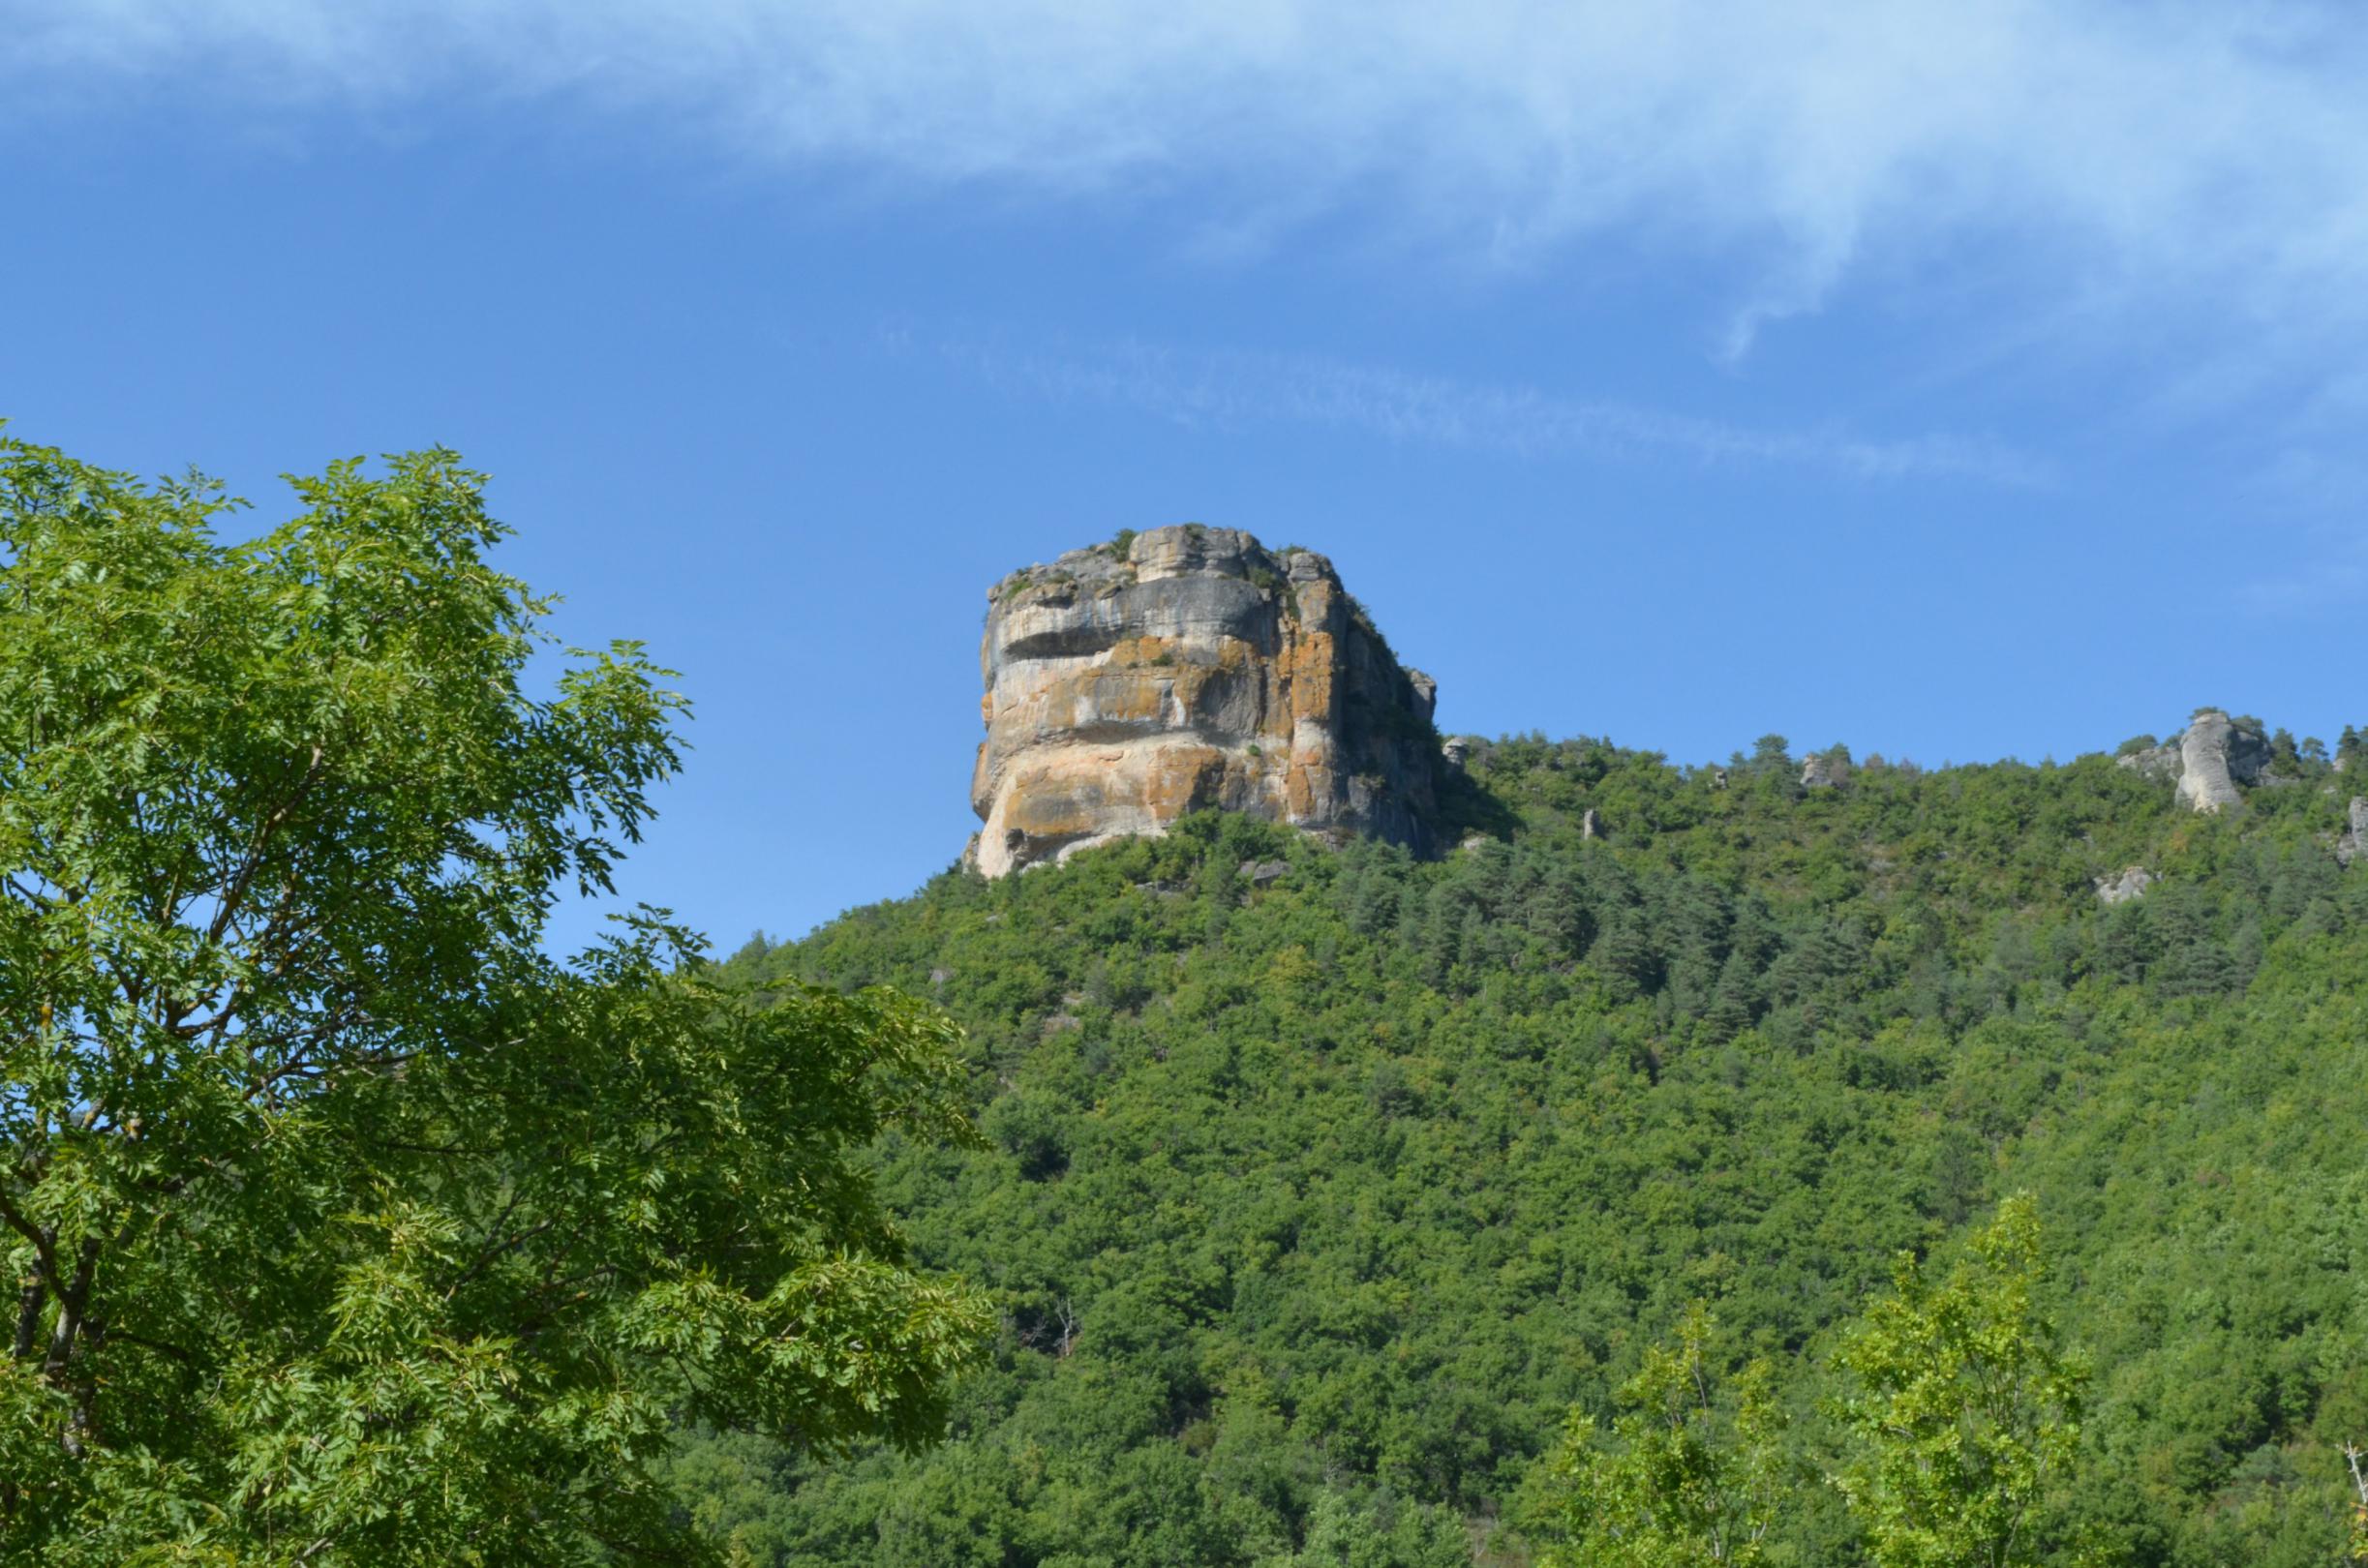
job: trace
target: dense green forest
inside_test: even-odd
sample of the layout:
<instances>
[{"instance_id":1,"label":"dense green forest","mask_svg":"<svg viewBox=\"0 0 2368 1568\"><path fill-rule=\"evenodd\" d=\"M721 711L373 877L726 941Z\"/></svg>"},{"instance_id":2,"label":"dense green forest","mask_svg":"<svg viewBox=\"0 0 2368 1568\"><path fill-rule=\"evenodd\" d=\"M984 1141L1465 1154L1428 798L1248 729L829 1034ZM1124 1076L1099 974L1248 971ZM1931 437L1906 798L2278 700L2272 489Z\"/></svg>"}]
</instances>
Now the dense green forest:
<instances>
[{"instance_id":1,"label":"dense green forest","mask_svg":"<svg viewBox=\"0 0 2368 1568\"><path fill-rule=\"evenodd\" d=\"M2138 756L1945 769L1791 757L1779 737L1704 769L1590 739L1471 741L1445 797L1442 859L1366 841L1329 850L1257 818L1214 814L993 883L960 869L783 947L758 939L725 961L650 910L573 959L544 949L554 899L602 889L677 763L680 698L633 642L572 655L547 697L525 682L549 602L490 566L481 476L437 450L295 480L300 515L233 545L213 531L233 501L201 479L151 485L0 437L0 1261L17 1295L0 1378L0 1561L32 1565L731 1562L929 1568L1700 1568L2318 1567L2368 1560L2368 1488L2346 1446L2368 1435L2367 872L2352 809L2368 745L2276 739L2236 810L2198 815Z\"/></svg>"},{"instance_id":2,"label":"dense green forest","mask_svg":"<svg viewBox=\"0 0 2368 1568\"><path fill-rule=\"evenodd\" d=\"M2367 868L2346 873L2331 849L2353 787L2317 746L2280 738L2275 773L2227 817L2198 816L2111 757L1925 770L1869 760L1838 787L1808 789L1776 737L1725 768L1685 768L1598 739L1476 743L1454 809L1465 847L1431 863L1373 842L1330 852L1251 819L1214 816L994 884L950 870L910 898L857 910L794 945L753 940L713 977L735 984L893 985L938 1001L965 1030L983 1149L887 1140L872 1158L920 1260L987 1287L1001 1316L991 1363L957 1386L949 1440L929 1451L822 1461L752 1436L686 1435L670 1467L685 1505L759 1563L917 1565L1518 1565L1552 1548L1551 1457L1572 1412L1610 1427L1616 1391L1690 1324L1721 1375L1765 1357L1795 1474L1768 1536L1769 1561L1866 1561L1861 1528L1832 1485L1851 1376L1835 1352L1907 1252L1945 1258L2012 1193L2032 1194L2049 1265L2043 1301L2091 1380L2074 1465L2048 1501L2059 1543L2083 1539L2129 1563L2298 1568L2345 1559L2348 1493L2340 1444L2368 1435ZM2107 905L2095 881L2136 864L2161 879L2137 899Z\"/></svg>"}]
</instances>

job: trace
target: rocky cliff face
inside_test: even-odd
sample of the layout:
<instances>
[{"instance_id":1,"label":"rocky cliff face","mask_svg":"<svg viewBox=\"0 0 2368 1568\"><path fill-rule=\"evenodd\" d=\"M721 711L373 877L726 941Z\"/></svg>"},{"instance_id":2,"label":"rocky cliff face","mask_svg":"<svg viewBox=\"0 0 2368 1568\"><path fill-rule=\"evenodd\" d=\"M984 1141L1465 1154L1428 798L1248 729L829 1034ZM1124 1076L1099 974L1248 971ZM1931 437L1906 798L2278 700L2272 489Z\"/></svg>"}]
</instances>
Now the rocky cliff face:
<instances>
[{"instance_id":1,"label":"rocky cliff face","mask_svg":"<svg viewBox=\"0 0 2368 1568\"><path fill-rule=\"evenodd\" d=\"M2178 799L2197 812L2214 813L2242 802L2239 785L2251 785L2262 779L2272 756L2268 742L2258 731L2238 728L2225 711L2205 709L2196 713L2187 730L2174 740L2120 758L2120 765L2158 778L2175 779Z\"/></svg>"},{"instance_id":2,"label":"rocky cliff face","mask_svg":"<svg viewBox=\"0 0 2368 1568\"><path fill-rule=\"evenodd\" d=\"M2242 802L2237 785L2254 783L2266 768L2270 754L2266 740L2259 733L2237 729L2225 711L2209 710L2197 714L2180 740L2182 767L2177 787L2179 798L2199 812L2214 812Z\"/></svg>"},{"instance_id":3,"label":"rocky cliff face","mask_svg":"<svg viewBox=\"0 0 2368 1568\"><path fill-rule=\"evenodd\" d=\"M1207 806L1256 813L1334 839L1363 832L1428 849L1442 760L1431 719L1435 687L1429 678L1401 666L1322 557L1301 549L1272 554L1243 531L1188 526L1153 529L1015 573L991 589L982 652L987 737L978 753L972 803L984 821L971 859L989 877L1131 834L1160 834L1183 813Z\"/></svg>"}]
</instances>

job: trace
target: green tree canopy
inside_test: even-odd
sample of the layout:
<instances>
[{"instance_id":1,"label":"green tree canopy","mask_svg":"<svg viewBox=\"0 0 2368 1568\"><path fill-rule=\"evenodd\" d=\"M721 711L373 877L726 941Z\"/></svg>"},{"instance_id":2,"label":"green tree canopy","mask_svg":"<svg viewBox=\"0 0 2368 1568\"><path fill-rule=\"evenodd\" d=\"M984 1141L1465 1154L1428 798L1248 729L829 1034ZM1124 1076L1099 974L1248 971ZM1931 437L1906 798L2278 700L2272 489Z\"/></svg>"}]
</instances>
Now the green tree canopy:
<instances>
[{"instance_id":1,"label":"green tree canopy","mask_svg":"<svg viewBox=\"0 0 2368 1568\"><path fill-rule=\"evenodd\" d=\"M1578 1406L1601 1418L1696 1299L1718 1314L1717 1364L1769 1358L1794 1463L1832 1467L1841 1434L1805 1415L1862 1389L1832 1356L1911 1251L1937 1285L2006 1191L2032 1191L2048 1215L2051 1276L2032 1295L2095 1360L2077 1468L2048 1486L2039 1533L2065 1545L2067 1517L2120 1549L2130 1568L2320 1568L2341 1557L2352 1500L2337 1445L2368 1430L2368 1183L2354 1147L2368 1109L2357 1000L2368 991L2368 865L2335 856L2353 787L2327 765L2217 818L2187 811L2170 783L2093 753L2065 764L1865 768L1846 790L1800 792L1791 776L1686 767L1599 739L1509 736L1469 746L1467 820L1502 812L1505 836L1424 861L1370 841L1325 851L1236 812L1190 815L1163 839L1121 842L993 883L957 871L728 965L756 983L894 984L940 1002L966 1029L986 1149L881 1144L879 1177L923 1257L996 1288L1006 1309L992 1367L963 1381L949 1445L818 1462L743 1435L686 1441L679 1476L723 1531L775 1568L904 1568L917 1561L1233 1568L1379 1536L1419 1507L1459 1515L1482 1562L1535 1560L1506 1512ZM1838 1492L1794 1490L1764 1539L1770 1564L1865 1563L1864 1534ZM2160 879L2140 897L2108 905L2098 885L2137 865ZM1236 868L1274 858L1288 874L1255 887Z\"/></svg>"},{"instance_id":2,"label":"green tree canopy","mask_svg":"<svg viewBox=\"0 0 2368 1568\"><path fill-rule=\"evenodd\" d=\"M1714 1319L1697 1302L1680 1321L1677 1345L1648 1349L1642 1369L1620 1389L1609 1447L1585 1412L1574 1412L1563 1445L1545 1461L1540 1488L1550 1498L1539 1523L1563 1544L1540 1558L1541 1568L1746 1568L1764 1561L1763 1542L1785 1503L1786 1476L1781 1416L1773 1400L1773 1368L1766 1360L1753 1361L1730 1386L1721 1387L1708 1358Z\"/></svg>"},{"instance_id":3,"label":"green tree canopy","mask_svg":"<svg viewBox=\"0 0 2368 1568\"><path fill-rule=\"evenodd\" d=\"M2057 1348L2054 1327L2034 1299L2043 1269L2036 1203L2025 1193L2003 1201L1994 1220L1971 1237L1959 1260L1936 1282L1912 1255L1900 1258L1893 1294L1872 1307L1841 1351L1838 1362L1860 1384L1841 1411L1860 1451L1838 1479L1867 1530L1869 1552L1878 1568L2007 1568L2049 1560L2052 1547L2042 1512L2050 1489L2061 1485L2078 1445L2085 1372Z\"/></svg>"},{"instance_id":4,"label":"green tree canopy","mask_svg":"<svg viewBox=\"0 0 2368 1568\"><path fill-rule=\"evenodd\" d=\"M549 701L523 687L547 602L489 566L480 477L440 450L295 480L303 515L249 543L221 543L212 523L234 502L201 480L149 486L0 437L0 1251L19 1291L0 1384L0 1557L18 1562L555 1563L691 1548L645 1469L678 1420L756 1428L823 1453L873 1435L915 1443L942 1423L948 1379L988 1326L975 1296L914 1270L851 1156L886 1129L926 1140L966 1136L951 1024L900 998L782 986L764 1004L699 979L691 937L648 914L570 964L541 951L543 917L560 891L601 889L678 756L671 729L683 706L635 644L573 655Z\"/></svg>"}]
</instances>

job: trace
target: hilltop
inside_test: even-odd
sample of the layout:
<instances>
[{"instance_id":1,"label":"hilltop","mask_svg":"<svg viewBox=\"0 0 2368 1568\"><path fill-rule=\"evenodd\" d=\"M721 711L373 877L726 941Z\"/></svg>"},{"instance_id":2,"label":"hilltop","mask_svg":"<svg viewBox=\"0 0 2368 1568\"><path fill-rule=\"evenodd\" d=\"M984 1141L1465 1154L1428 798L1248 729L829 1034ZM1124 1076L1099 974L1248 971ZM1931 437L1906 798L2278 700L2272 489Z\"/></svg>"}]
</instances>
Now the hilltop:
<instances>
[{"instance_id":1,"label":"hilltop","mask_svg":"<svg viewBox=\"0 0 2368 1568\"><path fill-rule=\"evenodd\" d=\"M992 1286L1003 1312L995 1368L963 1388L951 1441L930 1454L818 1463L745 1440L690 1443L676 1475L759 1561L805 1564L1410 1564L1525 1561L1524 1490L1571 1407L1594 1411L1691 1300L1719 1314L1721 1357L1776 1356L1805 1457L1815 1457L1834 1333L1883 1282L1895 1251L1940 1251L2009 1191L2036 1193L2056 1262L2050 1305L2098 1373L2078 1486L2058 1501L2142 1564L2324 1565L2344 1539L2338 1440L2368 1433L2368 1191L2356 1148L2368 1108L2368 873L2352 870L2351 759L2279 734L2241 760L2240 809L2204 812L2151 738L2067 764L1919 769L1762 742L1755 755L1690 769L1595 739L1460 743L1468 820L1434 859L1373 837L1325 848L1281 822L1209 810L1000 881L958 869L782 947L754 942L719 971L758 987L795 975L848 988L884 981L937 1000L966 1029L983 1150L884 1146L876 1169L922 1259ZM1857 1560L1839 1504L1813 1492L1776 1544L1799 1564Z\"/></svg>"}]
</instances>

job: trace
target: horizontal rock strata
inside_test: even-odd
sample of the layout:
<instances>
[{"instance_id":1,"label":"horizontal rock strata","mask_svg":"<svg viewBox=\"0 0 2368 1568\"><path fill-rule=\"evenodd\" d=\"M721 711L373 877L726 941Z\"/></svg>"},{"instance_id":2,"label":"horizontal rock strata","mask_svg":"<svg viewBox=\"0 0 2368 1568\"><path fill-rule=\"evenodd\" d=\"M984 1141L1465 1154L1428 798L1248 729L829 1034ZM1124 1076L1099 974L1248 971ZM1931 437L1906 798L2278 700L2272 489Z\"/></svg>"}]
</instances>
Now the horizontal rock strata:
<instances>
[{"instance_id":1,"label":"horizontal rock strata","mask_svg":"<svg viewBox=\"0 0 2368 1568\"><path fill-rule=\"evenodd\" d=\"M991 590L982 652L986 739L978 753L971 799L984 824L971 854L977 868L990 877L1131 834L1158 835L1186 812L1208 806L1255 813L1333 839L1362 832L1427 849L1442 760L1431 719L1436 687L1424 675L1402 667L1322 556L1304 550L1270 552L1239 530L1185 526L1147 530L1010 575Z\"/></svg>"}]
</instances>

